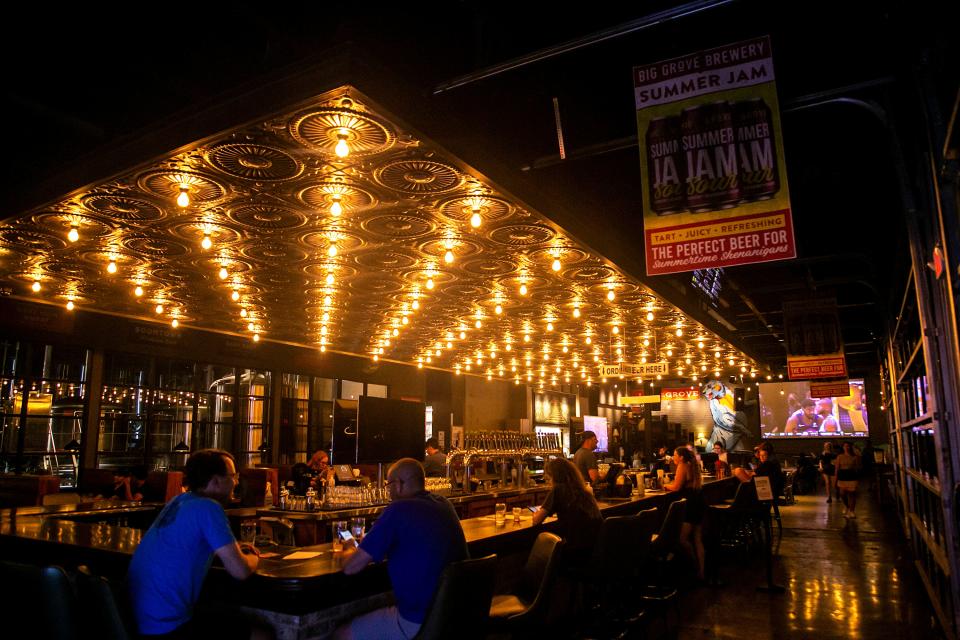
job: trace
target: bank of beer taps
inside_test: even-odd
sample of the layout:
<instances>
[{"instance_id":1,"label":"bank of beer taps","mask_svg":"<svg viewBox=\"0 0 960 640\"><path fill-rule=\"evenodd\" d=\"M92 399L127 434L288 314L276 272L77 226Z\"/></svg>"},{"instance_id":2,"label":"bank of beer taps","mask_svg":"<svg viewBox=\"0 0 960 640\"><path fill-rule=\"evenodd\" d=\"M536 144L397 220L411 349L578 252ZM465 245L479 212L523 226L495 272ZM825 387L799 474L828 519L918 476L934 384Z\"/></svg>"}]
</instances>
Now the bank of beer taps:
<instances>
[{"instance_id":1,"label":"bank of beer taps","mask_svg":"<svg viewBox=\"0 0 960 640\"><path fill-rule=\"evenodd\" d=\"M463 448L450 451L447 455L446 462L449 476L450 466L458 457L462 457L464 466L468 466L472 458L514 458L521 459L532 456L557 456L563 454L558 434L524 433L497 431L481 431L466 434Z\"/></svg>"}]
</instances>

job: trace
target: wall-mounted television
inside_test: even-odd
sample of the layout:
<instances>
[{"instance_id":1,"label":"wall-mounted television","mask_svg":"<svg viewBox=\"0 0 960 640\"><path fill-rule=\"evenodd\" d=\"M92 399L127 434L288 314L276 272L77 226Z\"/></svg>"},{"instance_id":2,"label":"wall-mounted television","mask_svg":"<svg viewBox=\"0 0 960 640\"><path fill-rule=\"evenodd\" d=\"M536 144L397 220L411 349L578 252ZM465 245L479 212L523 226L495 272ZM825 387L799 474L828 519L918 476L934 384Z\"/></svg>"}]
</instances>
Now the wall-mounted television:
<instances>
[{"instance_id":1,"label":"wall-mounted television","mask_svg":"<svg viewBox=\"0 0 960 640\"><path fill-rule=\"evenodd\" d=\"M425 403L366 396L360 396L357 417L357 462L370 464L392 462L403 457L411 457L422 461L424 451Z\"/></svg>"},{"instance_id":2,"label":"wall-mounted television","mask_svg":"<svg viewBox=\"0 0 960 640\"><path fill-rule=\"evenodd\" d=\"M848 396L811 397L809 381L766 383L759 384L761 436L765 439L821 438L869 437L869 428L863 379L850 379Z\"/></svg>"},{"instance_id":3,"label":"wall-mounted television","mask_svg":"<svg viewBox=\"0 0 960 640\"><path fill-rule=\"evenodd\" d=\"M608 452L608 421L607 417L597 416L583 416L583 425L584 431L593 431L597 436L598 442L596 450L600 452Z\"/></svg>"}]
</instances>

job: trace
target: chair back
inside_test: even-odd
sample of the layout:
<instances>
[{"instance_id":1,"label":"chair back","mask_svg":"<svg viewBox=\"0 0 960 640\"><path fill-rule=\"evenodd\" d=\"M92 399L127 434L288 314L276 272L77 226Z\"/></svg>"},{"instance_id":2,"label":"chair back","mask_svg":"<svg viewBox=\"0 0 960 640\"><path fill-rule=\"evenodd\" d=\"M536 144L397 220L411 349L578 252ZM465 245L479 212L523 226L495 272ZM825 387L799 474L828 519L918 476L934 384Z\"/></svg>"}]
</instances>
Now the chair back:
<instances>
[{"instance_id":1,"label":"chair back","mask_svg":"<svg viewBox=\"0 0 960 640\"><path fill-rule=\"evenodd\" d=\"M523 568L517 593L519 598L531 604L522 615L526 617L541 615L547 604L547 599L560 563L560 551L563 547L563 541L559 536L543 531L537 538Z\"/></svg>"},{"instance_id":2,"label":"chair back","mask_svg":"<svg viewBox=\"0 0 960 640\"><path fill-rule=\"evenodd\" d=\"M0 602L0 616L4 621L4 637L15 638L35 637L56 640L77 640L80 636L76 630L77 612L76 597L69 579L63 569L57 566L43 567L0 560L0 582L9 586Z\"/></svg>"},{"instance_id":3,"label":"chair back","mask_svg":"<svg viewBox=\"0 0 960 640\"><path fill-rule=\"evenodd\" d=\"M687 500L685 498L674 501L670 504L665 518L658 533L656 540L651 543L651 554L658 556L664 556L674 550L679 542Z\"/></svg>"},{"instance_id":4,"label":"chair back","mask_svg":"<svg viewBox=\"0 0 960 640\"><path fill-rule=\"evenodd\" d=\"M453 637L471 639L481 639L486 637L486 625L493 595L497 555L493 554L483 558L466 560L452 563L446 568L440 579L433 601L422 626L415 638L419 640L437 640Z\"/></svg>"},{"instance_id":5,"label":"chair back","mask_svg":"<svg viewBox=\"0 0 960 640\"><path fill-rule=\"evenodd\" d=\"M127 640L131 637L112 586L104 577L92 575L86 567L82 566L77 568L75 579L80 610L82 636L104 640Z\"/></svg>"},{"instance_id":6,"label":"chair back","mask_svg":"<svg viewBox=\"0 0 960 640\"><path fill-rule=\"evenodd\" d=\"M657 518L657 508L652 508L631 516L613 516L606 518L603 522L595 549L595 561L592 565L599 579L603 580L615 576L622 576L626 573L634 573L638 571L649 553L650 541Z\"/></svg>"},{"instance_id":7,"label":"chair back","mask_svg":"<svg viewBox=\"0 0 960 640\"><path fill-rule=\"evenodd\" d=\"M732 505L731 509L756 509L759 505L759 501L757 496L756 487L753 481L744 483L740 483L737 488Z\"/></svg>"}]
</instances>

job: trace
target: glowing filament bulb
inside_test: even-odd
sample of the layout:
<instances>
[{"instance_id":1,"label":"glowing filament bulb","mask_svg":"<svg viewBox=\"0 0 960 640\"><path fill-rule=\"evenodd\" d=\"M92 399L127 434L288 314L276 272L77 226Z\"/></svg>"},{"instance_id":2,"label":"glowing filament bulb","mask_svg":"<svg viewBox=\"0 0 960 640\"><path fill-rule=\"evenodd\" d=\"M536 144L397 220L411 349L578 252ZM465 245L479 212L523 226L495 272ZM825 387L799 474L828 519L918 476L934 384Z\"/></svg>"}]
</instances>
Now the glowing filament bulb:
<instances>
[{"instance_id":1,"label":"glowing filament bulb","mask_svg":"<svg viewBox=\"0 0 960 640\"><path fill-rule=\"evenodd\" d=\"M329 296L325 296L323 300L323 302L324 306L329 307L332 303L332 298Z\"/></svg>"},{"instance_id":2,"label":"glowing filament bulb","mask_svg":"<svg viewBox=\"0 0 960 640\"><path fill-rule=\"evenodd\" d=\"M221 280L225 280L228 278L229 274L226 268L222 266L218 272L218 276Z\"/></svg>"},{"instance_id":3,"label":"glowing filament bulb","mask_svg":"<svg viewBox=\"0 0 960 640\"><path fill-rule=\"evenodd\" d=\"M337 217L343 213L343 206L340 202L340 195L338 194L333 196L333 204L330 205L330 215Z\"/></svg>"},{"instance_id":4,"label":"glowing filament bulb","mask_svg":"<svg viewBox=\"0 0 960 640\"><path fill-rule=\"evenodd\" d=\"M448 264L449 264L453 263L454 259L454 255L452 251L451 250L447 250L444 255L444 261Z\"/></svg>"},{"instance_id":5,"label":"glowing filament bulb","mask_svg":"<svg viewBox=\"0 0 960 640\"><path fill-rule=\"evenodd\" d=\"M329 247L327 252L329 257L335 257L338 253L338 249L336 244L331 244Z\"/></svg>"},{"instance_id":6,"label":"glowing filament bulb","mask_svg":"<svg viewBox=\"0 0 960 640\"><path fill-rule=\"evenodd\" d=\"M480 211L479 207L475 206L472 209L473 212L470 219L470 223L473 228L478 228L482 223L482 219L479 212Z\"/></svg>"},{"instance_id":7,"label":"glowing filament bulb","mask_svg":"<svg viewBox=\"0 0 960 640\"><path fill-rule=\"evenodd\" d=\"M161 304L157 304L155 308L155 312L158 314L162 314L164 309L163 310L163 306Z\"/></svg>"},{"instance_id":8,"label":"glowing filament bulb","mask_svg":"<svg viewBox=\"0 0 960 640\"><path fill-rule=\"evenodd\" d=\"M404 317L400 318L400 324L402 324L404 325L411 321L407 320L407 316L402 316Z\"/></svg>"},{"instance_id":9,"label":"glowing filament bulb","mask_svg":"<svg viewBox=\"0 0 960 640\"><path fill-rule=\"evenodd\" d=\"M425 285L428 290L432 290L434 287L434 282L432 278L428 278Z\"/></svg>"},{"instance_id":10,"label":"glowing filament bulb","mask_svg":"<svg viewBox=\"0 0 960 640\"><path fill-rule=\"evenodd\" d=\"M259 342L260 338L258 333L254 333L253 337L252 338L254 342Z\"/></svg>"},{"instance_id":11,"label":"glowing filament bulb","mask_svg":"<svg viewBox=\"0 0 960 640\"><path fill-rule=\"evenodd\" d=\"M247 326L247 328L249 331L253 331L255 327L255 326L253 322L249 322Z\"/></svg>"},{"instance_id":12,"label":"glowing filament bulb","mask_svg":"<svg viewBox=\"0 0 960 640\"><path fill-rule=\"evenodd\" d=\"M414 310L418 310L420 306L419 302L416 300L415 299L411 305L411 308Z\"/></svg>"},{"instance_id":13,"label":"glowing filament bulb","mask_svg":"<svg viewBox=\"0 0 960 640\"><path fill-rule=\"evenodd\" d=\"M334 150L336 155L341 158L344 158L348 156L350 152L349 146L347 142L348 134L348 130L344 128L341 128L337 135L338 142L336 144Z\"/></svg>"},{"instance_id":14,"label":"glowing filament bulb","mask_svg":"<svg viewBox=\"0 0 960 640\"><path fill-rule=\"evenodd\" d=\"M698 341L698 347L699 349L703 349L704 348L704 344L702 341Z\"/></svg>"},{"instance_id":15,"label":"glowing filament bulb","mask_svg":"<svg viewBox=\"0 0 960 640\"><path fill-rule=\"evenodd\" d=\"M614 335L619 334L620 331L618 326L616 325L614 325L612 331L612 332Z\"/></svg>"},{"instance_id":16,"label":"glowing filament bulb","mask_svg":"<svg viewBox=\"0 0 960 640\"><path fill-rule=\"evenodd\" d=\"M237 290L233 290L231 294L231 298L234 302L239 300L240 296L239 292Z\"/></svg>"},{"instance_id":17,"label":"glowing filament bulb","mask_svg":"<svg viewBox=\"0 0 960 640\"><path fill-rule=\"evenodd\" d=\"M189 187L185 185L181 185L179 188L179 193L176 199L176 202L179 207L184 208L190 205Z\"/></svg>"},{"instance_id":18,"label":"glowing filament bulb","mask_svg":"<svg viewBox=\"0 0 960 640\"><path fill-rule=\"evenodd\" d=\"M113 274L117 273L117 265L115 261L111 260L107 265L107 269L108 273Z\"/></svg>"},{"instance_id":19,"label":"glowing filament bulb","mask_svg":"<svg viewBox=\"0 0 960 640\"><path fill-rule=\"evenodd\" d=\"M720 351L715 351L715 358L719 359L721 356L721 355Z\"/></svg>"},{"instance_id":20,"label":"glowing filament bulb","mask_svg":"<svg viewBox=\"0 0 960 640\"><path fill-rule=\"evenodd\" d=\"M649 346L650 342L649 339L647 339L645 338L642 343L644 347Z\"/></svg>"},{"instance_id":21,"label":"glowing filament bulb","mask_svg":"<svg viewBox=\"0 0 960 640\"><path fill-rule=\"evenodd\" d=\"M607 299L612 302L615 298L615 293L612 289L610 290L609 290L607 294Z\"/></svg>"},{"instance_id":22,"label":"glowing filament bulb","mask_svg":"<svg viewBox=\"0 0 960 640\"><path fill-rule=\"evenodd\" d=\"M328 329L326 325L322 325L321 328L320 332L321 336L326 336L328 332Z\"/></svg>"},{"instance_id":23,"label":"glowing filament bulb","mask_svg":"<svg viewBox=\"0 0 960 640\"><path fill-rule=\"evenodd\" d=\"M247 316L247 310L245 309L240 309L240 317L242 318L246 318Z\"/></svg>"},{"instance_id":24,"label":"glowing filament bulb","mask_svg":"<svg viewBox=\"0 0 960 640\"><path fill-rule=\"evenodd\" d=\"M503 310L502 306L501 304L497 304L494 310L496 315L497 314L498 315L502 314Z\"/></svg>"},{"instance_id":25,"label":"glowing filament bulb","mask_svg":"<svg viewBox=\"0 0 960 640\"><path fill-rule=\"evenodd\" d=\"M682 337L683 333L683 329L678 327L675 332L675 335L678 337Z\"/></svg>"},{"instance_id":26,"label":"glowing filament bulb","mask_svg":"<svg viewBox=\"0 0 960 640\"><path fill-rule=\"evenodd\" d=\"M41 289L41 285L39 280L35 280L31 285L31 289L35 292L39 292Z\"/></svg>"},{"instance_id":27,"label":"glowing filament bulb","mask_svg":"<svg viewBox=\"0 0 960 640\"><path fill-rule=\"evenodd\" d=\"M134 293L136 297L140 297L143 295L144 291L142 287L141 286L137 286L134 291Z\"/></svg>"},{"instance_id":28,"label":"glowing filament bulb","mask_svg":"<svg viewBox=\"0 0 960 640\"><path fill-rule=\"evenodd\" d=\"M581 315L581 313L579 307L574 307L573 313L573 317L578 319Z\"/></svg>"},{"instance_id":29,"label":"glowing filament bulb","mask_svg":"<svg viewBox=\"0 0 960 640\"><path fill-rule=\"evenodd\" d=\"M334 283L335 279L332 273L328 273L326 277L325 281L327 285L331 285Z\"/></svg>"},{"instance_id":30,"label":"glowing filament bulb","mask_svg":"<svg viewBox=\"0 0 960 640\"><path fill-rule=\"evenodd\" d=\"M673 353L673 351L672 349L668 349L666 353L668 357L672 357Z\"/></svg>"},{"instance_id":31,"label":"glowing filament bulb","mask_svg":"<svg viewBox=\"0 0 960 640\"><path fill-rule=\"evenodd\" d=\"M559 272L561 268L561 263L559 259L555 258L552 263L552 270L556 272Z\"/></svg>"},{"instance_id":32,"label":"glowing filament bulb","mask_svg":"<svg viewBox=\"0 0 960 640\"><path fill-rule=\"evenodd\" d=\"M399 335L399 330L395 328L392 330L392 334L395 338L396 337Z\"/></svg>"},{"instance_id":33,"label":"glowing filament bulb","mask_svg":"<svg viewBox=\"0 0 960 640\"><path fill-rule=\"evenodd\" d=\"M588 346L589 345L592 343L592 338L589 336L587 336L585 342Z\"/></svg>"},{"instance_id":34,"label":"glowing filament bulb","mask_svg":"<svg viewBox=\"0 0 960 640\"><path fill-rule=\"evenodd\" d=\"M519 292L521 296L526 296L528 292L528 289L525 283L521 284L519 288Z\"/></svg>"},{"instance_id":35,"label":"glowing filament bulb","mask_svg":"<svg viewBox=\"0 0 960 640\"><path fill-rule=\"evenodd\" d=\"M654 319L654 315L652 311L648 311L646 315L646 320L649 321L653 321Z\"/></svg>"},{"instance_id":36,"label":"glowing filament bulb","mask_svg":"<svg viewBox=\"0 0 960 640\"><path fill-rule=\"evenodd\" d=\"M449 349L453 348L452 347L452 343L448 341L446 344L446 348Z\"/></svg>"},{"instance_id":37,"label":"glowing filament bulb","mask_svg":"<svg viewBox=\"0 0 960 640\"><path fill-rule=\"evenodd\" d=\"M547 329L547 331L553 331L554 328L552 322L548 322L546 327Z\"/></svg>"},{"instance_id":38,"label":"glowing filament bulb","mask_svg":"<svg viewBox=\"0 0 960 640\"><path fill-rule=\"evenodd\" d=\"M462 330L459 334L459 339L463 340L464 339L466 338L466 333L463 331Z\"/></svg>"},{"instance_id":39,"label":"glowing filament bulb","mask_svg":"<svg viewBox=\"0 0 960 640\"><path fill-rule=\"evenodd\" d=\"M728 363L731 367L732 366L735 364L735 360L732 358L731 357L728 361Z\"/></svg>"},{"instance_id":40,"label":"glowing filament bulb","mask_svg":"<svg viewBox=\"0 0 960 640\"><path fill-rule=\"evenodd\" d=\"M174 318L171 322L171 326L176 329L179 325L179 323L178 319Z\"/></svg>"},{"instance_id":41,"label":"glowing filament bulb","mask_svg":"<svg viewBox=\"0 0 960 640\"><path fill-rule=\"evenodd\" d=\"M530 343L530 338L529 334L525 334L524 337L524 342L528 343L529 341Z\"/></svg>"},{"instance_id":42,"label":"glowing filament bulb","mask_svg":"<svg viewBox=\"0 0 960 640\"><path fill-rule=\"evenodd\" d=\"M567 346L565 344L562 348L562 352L564 353L568 353L569 350Z\"/></svg>"},{"instance_id":43,"label":"glowing filament bulb","mask_svg":"<svg viewBox=\"0 0 960 640\"><path fill-rule=\"evenodd\" d=\"M205 233L201 242L202 249L209 250L212 246L212 241L209 235Z\"/></svg>"},{"instance_id":44,"label":"glowing filament bulb","mask_svg":"<svg viewBox=\"0 0 960 640\"><path fill-rule=\"evenodd\" d=\"M505 349L507 352L512 351L512 345L510 344L506 344Z\"/></svg>"},{"instance_id":45,"label":"glowing filament bulb","mask_svg":"<svg viewBox=\"0 0 960 640\"><path fill-rule=\"evenodd\" d=\"M482 323L479 319L477 320L476 320L474 324L475 328L479 329L482 327Z\"/></svg>"}]
</instances>

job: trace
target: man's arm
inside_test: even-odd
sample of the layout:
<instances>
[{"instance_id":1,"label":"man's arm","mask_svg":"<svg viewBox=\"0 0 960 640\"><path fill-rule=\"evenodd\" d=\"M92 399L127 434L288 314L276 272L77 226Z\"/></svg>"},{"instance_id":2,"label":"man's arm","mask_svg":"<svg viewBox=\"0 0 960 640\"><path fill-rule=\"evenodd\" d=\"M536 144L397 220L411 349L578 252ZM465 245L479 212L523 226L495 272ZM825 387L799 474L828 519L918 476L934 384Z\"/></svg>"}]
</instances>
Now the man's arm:
<instances>
[{"instance_id":1,"label":"man's arm","mask_svg":"<svg viewBox=\"0 0 960 640\"><path fill-rule=\"evenodd\" d=\"M345 551L345 554L349 554L349 557L346 561L343 567L343 573L347 575L353 575L361 571L369 565L374 560L371 555L361 548L357 548L354 552Z\"/></svg>"},{"instance_id":2,"label":"man's arm","mask_svg":"<svg viewBox=\"0 0 960 640\"><path fill-rule=\"evenodd\" d=\"M598 470L594 468L591 468L588 470L589 480L592 483L596 483L599 478L599 474Z\"/></svg>"},{"instance_id":3,"label":"man's arm","mask_svg":"<svg viewBox=\"0 0 960 640\"><path fill-rule=\"evenodd\" d=\"M787 433L791 433L795 432L798 422L797 418L795 416L791 416L787 421L785 425L784 432Z\"/></svg>"},{"instance_id":4,"label":"man's arm","mask_svg":"<svg viewBox=\"0 0 960 640\"><path fill-rule=\"evenodd\" d=\"M234 541L217 549L215 553L231 576L242 581L254 573L259 563L259 553L255 547L246 543L242 544Z\"/></svg>"}]
</instances>

